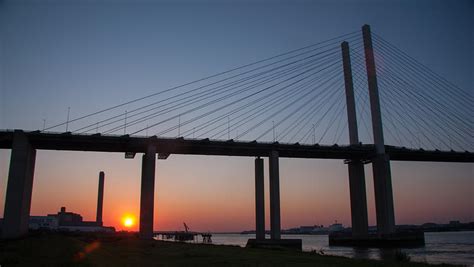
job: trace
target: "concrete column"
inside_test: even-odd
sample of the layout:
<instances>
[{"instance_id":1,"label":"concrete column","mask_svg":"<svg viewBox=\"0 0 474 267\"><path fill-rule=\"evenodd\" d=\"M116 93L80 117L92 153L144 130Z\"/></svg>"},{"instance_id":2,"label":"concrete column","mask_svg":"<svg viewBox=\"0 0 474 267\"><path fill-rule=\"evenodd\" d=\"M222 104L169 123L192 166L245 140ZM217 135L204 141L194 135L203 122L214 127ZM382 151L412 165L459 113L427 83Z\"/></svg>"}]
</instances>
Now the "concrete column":
<instances>
[{"instance_id":1,"label":"concrete column","mask_svg":"<svg viewBox=\"0 0 474 267\"><path fill-rule=\"evenodd\" d=\"M372 161L372 165L374 180L374 193L376 208L376 215L378 234L380 235L389 234L395 232L395 221L393 197L390 163L388 155L377 155Z\"/></svg>"},{"instance_id":2,"label":"concrete column","mask_svg":"<svg viewBox=\"0 0 474 267\"><path fill-rule=\"evenodd\" d=\"M103 224L102 216L103 212L103 201L104 187L104 183L105 175L103 171L100 171L99 176L98 195L97 210L96 219L97 225L98 223L101 227Z\"/></svg>"},{"instance_id":3,"label":"concrete column","mask_svg":"<svg viewBox=\"0 0 474 267\"><path fill-rule=\"evenodd\" d=\"M263 159L259 158L255 158L255 199L256 217L255 215L256 221L256 240L265 240L265 216L264 193L264 168Z\"/></svg>"},{"instance_id":4,"label":"concrete column","mask_svg":"<svg viewBox=\"0 0 474 267\"><path fill-rule=\"evenodd\" d=\"M140 219L139 232L140 238L145 239L152 239L153 237L154 198L155 180L156 147L149 145L146 152L142 158L142 170L141 185L140 208Z\"/></svg>"},{"instance_id":5,"label":"concrete column","mask_svg":"<svg viewBox=\"0 0 474 267\"><path fill-rule=\"evenodd\" d=\"M30 211L34 172L36 151L29 142L28 138L23 131L15 131L13 140L8 180L4 212L4 219L2 229L2 238L8 239L21 237L28 233L29 215Z\"/></svg>"},{"instance_id":6,"label":"concrete column","mask_svg":"<svg viewBox=\"0 0 474 267\"><path fill-rule=\"evenodd\" d=\"M271 151L269 158L269 178L270 184L269 182L270 190L270 221L271 235L271 239L281 239L281 235L280 230L281 232L280 213L280 201L279 178L279 156L277 151Z\"/></svg>"},{"instance_id":7,"label":"concrete column","mask_svg":"<svg viewBox=\"0 0 474 267\"><path fill-rule=\"evenodd\" d=\"M370 100L372 123L373 132L376 155L372 161L373 172L374 176L374 182L376 209L377 227L379 235L388 234L395 232L395 221L391 180L391 175L389 158L385 153L382 118L379 99L375 62L372 43L370 26L365 24L362 28L365 54L366 65Z\"/></svg>"},{"instance_id":8,"label":"concrete column","mask_svg":"<svg viewBox=\"0 0 474 267\"><path fill-rule=\"evenodd\" d=\"M351 159L348 165L351 210L352 230L352 237L360 237L367 236L368 232L368 220L366 195L365 176L363 163L358 159ZM343 67L345 84L346 102L350 144L355 145L359 144L357 123L356 108L353 85L350 54L349 44L347 42L343 42L341 46L343 62Z\"/></svg>"},{"instance_id":9,"label":"concrete column","mask_svg":"<svg viewBox=\"0 0 474 267\"><path fill-rule=\"evenodd\" d=\"M352 226L352 237L364 237L368 235L368 217L367 208L366 191L365 178L364 167L363 163L359 160L352 160L348 165L349 180L350 194L351 218Z\"/></svg>"}]
</instances>

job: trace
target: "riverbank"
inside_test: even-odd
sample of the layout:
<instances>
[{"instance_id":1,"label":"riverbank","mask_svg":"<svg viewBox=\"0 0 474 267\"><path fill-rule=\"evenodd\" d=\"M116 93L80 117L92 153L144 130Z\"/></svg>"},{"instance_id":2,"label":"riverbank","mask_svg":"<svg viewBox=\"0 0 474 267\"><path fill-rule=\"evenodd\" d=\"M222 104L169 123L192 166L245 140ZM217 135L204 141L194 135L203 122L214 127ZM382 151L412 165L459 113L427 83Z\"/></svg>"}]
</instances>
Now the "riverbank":
<instances>
[{"instance_id":1,"label":"riverbank","mask_svg":"<svg viewBox=\"0 0 474 267\"><path fill-rule=\"evenodd\" d=\"M356 259L352 259L341 257L320 255L313 252L302 252L282 250L249 249L233 246L178 243L161 241L143 241L132 235L110 235L98 237L93 235L38 234L24 239L0 242L0 266L7 266L154 266L158 265L171 266L319 266L432 266L427 264L403 261L403 256L397 261L380 261Z\"/></svg>"}]
</instances>

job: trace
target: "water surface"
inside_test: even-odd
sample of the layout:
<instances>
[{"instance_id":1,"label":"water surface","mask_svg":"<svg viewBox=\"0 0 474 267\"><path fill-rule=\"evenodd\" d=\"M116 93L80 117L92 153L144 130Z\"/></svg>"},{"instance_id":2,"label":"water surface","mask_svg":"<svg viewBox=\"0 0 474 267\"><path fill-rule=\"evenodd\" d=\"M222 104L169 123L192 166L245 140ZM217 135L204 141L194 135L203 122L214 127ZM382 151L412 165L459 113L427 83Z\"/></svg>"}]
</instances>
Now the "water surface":
<instances>
[{"instance_id":1,"label":"water surface","mask_svg":"<svg viewBox=\"0 0 474 267\"><path fill-rule=\"evenodd\" d=\"M438 264L441 263L447 263L471 266L474 266L474 232L443 232L439 233L425 233L426 247L406 249L401 250L408 254L413 261L425 262ZM354 258L387 259L393 258L395 251L388 249L378 249L374 248L364 249L358 249L347 247L336 247L328 245L328 235L283 235L282 238L297 238L302 239L303 246L303 250L308 251L317 251L329 255L334 255ZM256 237L253 235L229 234L213 234L212 239L214 244L232 245L245 246L248 239Z\"/></svg>"}]
</instances>

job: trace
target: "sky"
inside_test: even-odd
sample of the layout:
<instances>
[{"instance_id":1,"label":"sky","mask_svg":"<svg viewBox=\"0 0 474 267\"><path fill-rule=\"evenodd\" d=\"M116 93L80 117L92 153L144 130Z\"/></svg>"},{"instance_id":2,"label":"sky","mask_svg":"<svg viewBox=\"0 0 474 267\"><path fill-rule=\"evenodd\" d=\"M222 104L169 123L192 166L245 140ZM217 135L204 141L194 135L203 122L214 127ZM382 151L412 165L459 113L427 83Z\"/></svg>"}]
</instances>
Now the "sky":
<instances>
[{"instance_id":1,"label":"sky","mask_svg":"<svg viewBox=\"0 0 474 267\"><path fill-rule=\"evenodd\" d=\"M69 107L72 118L261 59L360 29L362 25L369 24L375 32L470 94L474 87L473 22L474 3L468 1L329 1L132 1L0 1L0 129L41 129L45 120L47 126L64 121ZM157 160L154 229L167 230L181 229L184 221L192 230L209 231L240 231L254 228L254 158L171 155L167 160ZM31 215L41 215L57 212L61 206L80 214L87 220L94 220L99 170L105 171L104 223L121 229L121 217L128 213L139 216L140 157L127 161L121 153L37 151ZM474 168L472 164L451 163L392 162L392 174L396 224L418 224L426 222L446 223L451 220L474 221ZM350 226L350 213L347 168L340 160L282 159L280 163L282 228L339 222ZM0 150L0 216L3 212L10 156L10 150ZM366 165L366 182L370 225L375 223L371 167ZM268 229L268 174L266 170L266 212Z\"/></svg>"}]
</instances>

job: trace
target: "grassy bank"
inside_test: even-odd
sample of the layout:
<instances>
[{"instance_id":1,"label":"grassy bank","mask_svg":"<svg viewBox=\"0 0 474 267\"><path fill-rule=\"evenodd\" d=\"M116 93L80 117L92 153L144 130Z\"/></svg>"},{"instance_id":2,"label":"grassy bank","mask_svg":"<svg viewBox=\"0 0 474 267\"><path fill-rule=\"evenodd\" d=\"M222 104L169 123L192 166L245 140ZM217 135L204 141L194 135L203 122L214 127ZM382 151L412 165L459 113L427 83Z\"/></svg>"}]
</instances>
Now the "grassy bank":
<instances>
[{"instance_id":1,"label":"grassy bank","mask_svg":"<svg viewBox=\"0 0 474 267\"><path fill-rule=\"evenodd\" d=\"M144 241L132 236L106 236L102 237L83 235L38 234L24 239L0 242L0 263L1 267L10 266L141 266L421 266L431 266L426 264L400 261L386 262L367 260L359 260L340 257L319 255L315 253L280 250L249 249L231 246L177 243L157 241Z\"/></svg>"}]
</instances>

